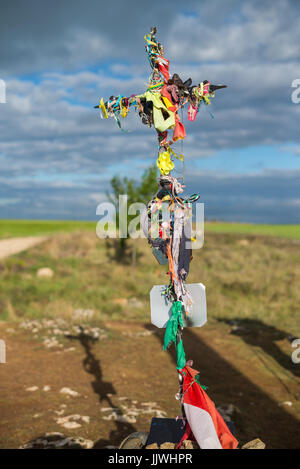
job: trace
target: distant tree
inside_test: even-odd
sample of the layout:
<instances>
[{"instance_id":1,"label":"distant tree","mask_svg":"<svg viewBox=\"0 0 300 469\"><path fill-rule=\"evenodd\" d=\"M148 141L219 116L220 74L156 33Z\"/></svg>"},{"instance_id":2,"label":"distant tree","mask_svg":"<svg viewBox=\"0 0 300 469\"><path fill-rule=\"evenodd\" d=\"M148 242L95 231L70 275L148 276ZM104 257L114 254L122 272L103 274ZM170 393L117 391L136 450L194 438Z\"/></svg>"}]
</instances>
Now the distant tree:
<instances>
[{"instance_id":1,"label":"distant tree","mask_svg":"<svg viewBox=\"0 0 300 469\"><path fill-rule=\"evenodd\" d=\"M156 165L152 165L144 171L140 182L130 179L126 177L122 178L115 176L110 180L111 190L107 194L108 200L115 206L117 215L117 224L119 227L119 195L127 195L127 199L128 207L132 204L137 202L147 204L156 192L158 187L158 177ZM126 249L126 244L127 238L119 238L120 255L124 254ZM127 224L129 224L130 220L135 217L127 214Z\"/></svg>"}]
</instances>

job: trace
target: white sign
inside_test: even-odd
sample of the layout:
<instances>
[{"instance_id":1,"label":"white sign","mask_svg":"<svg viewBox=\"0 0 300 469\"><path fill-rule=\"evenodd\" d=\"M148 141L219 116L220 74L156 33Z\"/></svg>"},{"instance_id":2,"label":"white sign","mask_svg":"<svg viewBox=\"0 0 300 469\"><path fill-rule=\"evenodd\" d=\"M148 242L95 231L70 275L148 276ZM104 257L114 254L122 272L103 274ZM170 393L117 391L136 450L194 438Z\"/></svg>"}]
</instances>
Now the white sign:
<instances>
[{"instance_id":1,"label":"white sign","mask_svg":"<svg viewBox=\"0 0 300 469\"><path fill-rule=\"evenodd\" d=\"M185 287L190 294L193 301L192 312L187 316L183 315L183 325L186 327L202 327L207 321L207 317L206 294L205 287L201 282L196 284L186 284ZM159 328L165 328L171 315L171 310L173 303L162 294L166 287L165 285L155 285L152 289L150 293L151 317L151 323Z\"/></svg>"}]
</instances>

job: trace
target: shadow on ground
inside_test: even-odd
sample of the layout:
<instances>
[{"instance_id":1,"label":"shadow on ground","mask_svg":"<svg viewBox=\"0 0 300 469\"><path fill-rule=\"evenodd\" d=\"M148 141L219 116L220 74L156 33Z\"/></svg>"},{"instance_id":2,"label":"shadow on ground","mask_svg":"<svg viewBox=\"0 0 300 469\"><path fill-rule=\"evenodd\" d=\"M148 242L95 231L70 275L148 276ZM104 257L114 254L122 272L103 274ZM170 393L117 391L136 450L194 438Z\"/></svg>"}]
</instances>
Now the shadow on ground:
<instances>
[{"instance_id":1,"label":"shadow on ground","mask_svg":"<svg viewBox=\"0 0 300 469\"><path fill-rule=\"evenodd\" d=\"M239 336L247 344L254 347L258 347L268 355L274 359L279 365L298 377L300 377L300 369L299 365L292 362L291 355L284 353L280 348L276 342L284 340L291 342L296 338L287 332L266 324L261 321L252 319L243 319L237 318L229 320L225 318L220 318L219 321L229 325L234 326L230 333Z\"/></svg>"},{"instance_id":2,"label":"shadow on ground","mask_svg":"<svg viewBox=\"0 0 300 469\"><path fill-rule=\"evenodd\" d=\"M186 358L194 361L194 368L199 370L202 383L208 387L207 392L217 405L232 404L239 410L232 416L235 423L237 438L242 444L257 437L264 441L269 449L275 449L279 448L294 449L299 447L300 421L290 414L260 388L251 381L236 368L222 357L222 348L219 354L202 339L200 330L194 332L190 329L185 329L183 338ZM175 366L176 362L176 355L173 345L169 351ZM164 330L159 330L159 333L155 335L163 345ZM145 325L145 329L153 329L153 326ZM174 374L176 370L174 365Z\"/></svg>"},{"instance_id":3,"label":"shadow on ground","mask_svg":"<svg viewBox=\"0 0 300 469\"><path fill-rule=\"evenodd\" d=\"M115 408L120 418L124 417L121 408L115 406L110 397L117 394L115 389L112 383L105 381L99 359L97 359L93 352L93 345L97 340L85 333L81 326L81 333L76 336L66 336L71 340L78 340L82 346L86 355L82 362L84 370L93 376L93 380L91 384L94 393L98 395L100 404L101 402L106 401L109 407ZM109 446L118 446L125 437L136 431L135 427L129 423L116 420L115 422L116 428L110 432L109 439L100 439L94 443L94 449L100 449Z\"/></svg>"}]
</instances>

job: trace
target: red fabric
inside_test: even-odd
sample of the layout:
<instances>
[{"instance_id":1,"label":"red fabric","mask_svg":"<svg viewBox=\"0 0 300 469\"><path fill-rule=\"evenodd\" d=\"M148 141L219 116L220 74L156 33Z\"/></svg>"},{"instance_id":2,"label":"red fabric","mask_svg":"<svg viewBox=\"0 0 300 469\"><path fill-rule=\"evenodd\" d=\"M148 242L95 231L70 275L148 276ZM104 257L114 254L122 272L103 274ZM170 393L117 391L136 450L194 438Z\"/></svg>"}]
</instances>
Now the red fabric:
<instances>
[{"instance_id":1,"label":"red fabric","mask_svg":"<svg viewBox=\"0 0 300 469\"><path fill-rule=\"evenodd\" d=\"M160 145L165 145L167 141L168 133L168 131L163 131L165 132L159 132L159 139Z\"/></svg>"},{"instance_id":2,"label":"red fabric","mask_svg":"<svg viewBox=\"0 0 300 469\"><path fill-rule=\"evenodd\" d=\"M223 449L236 449L238 445L238 442L235 437L231 433L222 417L215 407L215 405L198 383L194 381L199 372L186 365L180 372L184 378L183 385L184 403L193 405L207 411L210 415L213 421L218 437ZM185 372L185 376L183 376L183 372Z\"/></svg>"},{"instance_id":3,"label":"red fabric","mask_svg":"<svg viewBox=\"0 0 300 469\"><path fill-rule=\"evenodd\" d=\"M175 126L173 134L173 141L177 141L179 139L184 139L186 136L185 128L184 126L180 121L178 114L176 112L175 117Z\"/></svg>"},{"instance_id":4,"label":"red fabric","mask_svg":"<svg viewBox=\"0 0 300 469\"><path fill-rule=\"evenodd\" d=\"M174 102L172 101L172 97L171 95L167 89L167 85L164 85L162 89L161 90L161 96L162 96L168 99L170 102L170 103ZM178 108L179 107L175 104L174 106L169 106L168 109L169 110L173 112L175 112Z\"/></svg>"},{"instance_id":5,"label":"red fabric","mask_svg":"<svg viewBox=\"0 0 300 469\"><path fill-rule=\"evenodd\" d=\"M159 70L164 77L165 81L168 82L169 78L169 61L166 59L162 57L161 56L161 61L159 60L160 56L158 58L158 66ZM167 63L162 63L162 61L164 61Z\"/></svg>"},{"instance_id":6,"label":"red fabric","mask_svg":"<svg viewBox=\"0 0 300 469\"><path fill-rule=\"evenodd\" d=\"M192 105L193 104L190 104L188 110L188 120L190 121L194 121L196 117L198 111L197 107Z\"/></svg>"},{"instance_id":7,"label":"red fabric","mask_svg":"<svg viewBox=\"0 0 300 469\"><path fill-rule=\"evenodd\" d=\"M205 95L209 93L210 82L208 82L208 83L204 85L203 91L203 95Z\"/></svg>"}]
</instances>

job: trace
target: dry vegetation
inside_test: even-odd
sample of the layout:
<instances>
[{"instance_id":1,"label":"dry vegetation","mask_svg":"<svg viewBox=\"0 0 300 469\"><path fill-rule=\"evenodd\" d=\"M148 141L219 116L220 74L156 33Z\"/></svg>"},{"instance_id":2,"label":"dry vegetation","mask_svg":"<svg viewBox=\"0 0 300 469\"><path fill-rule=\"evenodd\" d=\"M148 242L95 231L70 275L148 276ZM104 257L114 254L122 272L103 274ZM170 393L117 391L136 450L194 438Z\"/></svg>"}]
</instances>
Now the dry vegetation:
<instances>
[{"instance_id":1,"label":"dry vegetation","mask_svg":"<svg viewBox=\"0 0 300 469\"><path fill-rule=\"evenodd\" d=\"M116 248L117 240L100 240L92 233L76 233L56 236L29 251L2 261L0 265L0 306L2 319L30 317L61 316L70 315L74 309L83 308L93 309L97 320L116 319L149 319L149 292L153 284L167 283L166 267L158 265L145 240L129 241L127 257L120 262ZM291 334L300 335L299 313L300 293L298 286L300 281L300 257L299 242L295 241L266 237L213 234L209 233L206 237L204 248L193 251L193 259L188 279L189 283L200 282L206 285L209 317L217 319L236 319L260 321L265 324L285 329ZM54 277L50 279L38 279L36 273L40 267L50 267L54 272ZM136 249L136 265L133 267L131 249L135 243Z\"/></svg>"},{"instance_id":2,"label":"dry vegetation","mask_svg":"<svg viewBox=\"0 0 300 469\"><path fill-rule=\"evenodd\" d=\"M94 233L60 234L26 252L0 261L0 337L6 340L8 348L7 365L0 365L0 447L17 447L49 431L62 431L65 435L86 437L97 447L116 445L130 432L148 430L151 418L160 411L173 418L182 411L173 397L178 388L173 354L162 352L162 333L150 327L149 292L153 284L167 283L166 267L157 264L145 240L136 241L136 262L134 266L132 253L133 241L129 243L127 255L121 264L114 242L97 239ZM298 317L300 270L299 242L267 237L209 233L206 237L204 248L194 252L188 282L201 282L206 285L209 322L199 330L185 329L184 343L188 359L194 359L194 366L201 371L202 383L209 386L208 392L218 405L232 409L238 438L243 443L257 437L266 442L268 447L295 448L298 444L300 408L299 403L300 366L291 362L291 339L300 336L300 327ZM56 422L71 415L81 427L65 429ZM36 274L41 267L51 268L55 275L51 278L39 278ZM67 386L79 393L78 397L65 397L59 390ZM76 328L76 324L101 334L99 340ZM155 403L153 414L141 412L146 402ZM77 310L93 312L84 319L78 319ZM109 421L104 419L110 407L117 409ZM33 386L39 388L34 392L25 391ZM52 320L47 330L45 318ZM28 327L20 327L25 318ZM89 417L86 422L80 420L81 416ZM46 385L52 389L48 392L43 390ZM67 328L71 333L63 334Z\"/></svg>"}]
</instances>

